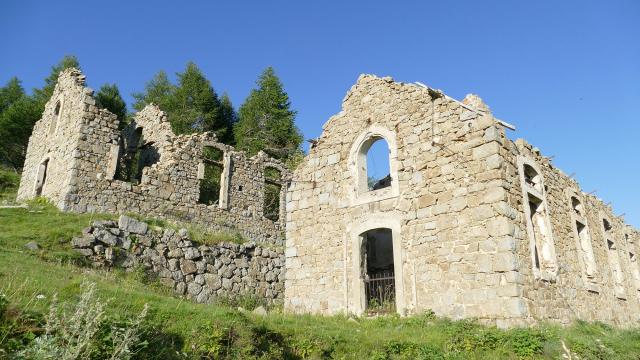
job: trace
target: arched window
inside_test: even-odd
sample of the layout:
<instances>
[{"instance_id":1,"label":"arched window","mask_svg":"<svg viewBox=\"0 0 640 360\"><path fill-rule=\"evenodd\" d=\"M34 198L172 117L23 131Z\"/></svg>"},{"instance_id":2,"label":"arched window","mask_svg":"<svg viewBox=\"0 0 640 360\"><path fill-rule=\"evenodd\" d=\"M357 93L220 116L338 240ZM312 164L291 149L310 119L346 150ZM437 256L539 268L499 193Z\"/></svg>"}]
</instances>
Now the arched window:
<instances>
[{"instance_id":1,"label":"arched window","mask_svg":"<svg viewBox=\"0 0 640 360\"><path fill-rule=\"evenodd\" d=\"M58 100L55 105L53 113L53 115L49 130L51 135L55 133L61 114L61 109L62 105L60 100Z\"/></svg>"},{"instance_id":2,"label":"arched window","mask_svg":"<svg viewBox=\"0 0 640 360\"><path fill-rule=\"evenodd\" d=\"M273 167L265 167L264 176L265 181L264 186L264 200L263 209L264 217L273 221L278 221L280 217L280 212L281 208L280 205L282 186L282 175L281 171Z\"/></svg>"},{"instance_id":3,"label":"arched window","mask_svg":"<svg viewBox=\"0 0 640 360\"><path fill-rule=\"evenodd\" d=\"M380 137L378 138L372 138L370 143L366 143L363 147L363 151L366 151L366 160L365 164L366 168L367 186L367 191L372 191L377 190L391 186L390 165L389 154L390 156L389 146L387 142L384 138ZM368 149L364 149L366 145L368 145Z\"/></svg>"},{"instance_id":4,"label":"arched window","mask_svg":"<svg viewBox=\"0 0 640 360\"><path fill-rule=\"evenodd\" d=\"M608 258L612 273L614 290L616 297L623 299L625 299L624 278L621 267L617 244L613 232L613 228L608 219L604 218L602 220L602 227L607 250L608 252Z\"/></svg>"},{"instance_id":5,"label":"arched window","mask_svg":"<svg viewBox=\"0 0 640 360\"><path fill-rule=\"evenodd\" d=\"M398 170L398 151L395 132L378 125L373 125L364 131L353 141L348 158L349 171L353 180L352 190L349 194L350 202L355 205L392 198L399 195Z\"/></svg>"},{"instance_id":6,"label":"arched window","mask_svg":"<svg viewBox=\"0 0 640 360\"><path fill-rule=\"evenodd\" d=\"M527 232L529 237L534 276L545 281L555 281L558 268L552 231L547 207L546 194L544 193L543 178L530 159L520 157L518 160L523 198L526 217Z\"/></svg>"}]
</instances>

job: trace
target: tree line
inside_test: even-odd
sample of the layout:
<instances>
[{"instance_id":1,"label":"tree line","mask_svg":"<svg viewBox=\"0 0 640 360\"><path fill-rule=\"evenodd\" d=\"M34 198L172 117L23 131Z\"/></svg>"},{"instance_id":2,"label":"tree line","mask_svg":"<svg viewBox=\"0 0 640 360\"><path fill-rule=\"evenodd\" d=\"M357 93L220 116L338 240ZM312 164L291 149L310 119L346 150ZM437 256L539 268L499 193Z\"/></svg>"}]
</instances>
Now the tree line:
<instances>
[{"instance_id":1,"label":"tree line","mask_svg":"<svg viewBox=\"0 0 640 360\"><path fill-rule=\"evenodd\" d=\"M133 111L139 111L151 103L158 105L166 114L174 132L180 134L214 132L220 142L231 145L252 155L262 151L292 167L298 163L303 155L301 148L302 136L295 124L296 111L292 109L290 100L273 68L268 66L259 76L253 89L237 112L226 92L219 96L208 79L195 63L188 62L183 72L176 73L177 82L172 84L166 72L160 71L146 84L142 92L132 94L135 101L132 105ZM52 68L42 87L33 89L32 94L27 94L18 78L13 76L0 90L0 165L10 166L19 172L24 163L28 141L35 123L41 118L46 102L51 98L60 72L71 67L80 69L80 63L75 56L66 56ZM94 95L97 107L104 108L117 115L122 127L131 122L135 113L130 112L116 84L103 84Z\"/></svg>"}]
</instances>

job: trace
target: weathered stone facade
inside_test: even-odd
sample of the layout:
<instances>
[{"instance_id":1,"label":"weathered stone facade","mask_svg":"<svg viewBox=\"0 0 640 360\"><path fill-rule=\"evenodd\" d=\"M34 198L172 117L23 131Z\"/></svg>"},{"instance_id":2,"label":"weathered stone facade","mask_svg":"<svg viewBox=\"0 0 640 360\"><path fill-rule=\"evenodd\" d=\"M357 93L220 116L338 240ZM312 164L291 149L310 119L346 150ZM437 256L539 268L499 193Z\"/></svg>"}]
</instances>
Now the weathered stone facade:
<instances>
[{"instance_id":1,"label":"weathered stone facade","mask_svg":"<svg viewBox=\"0 0 640 360\"><path fill-rule=\"evenodd\" d=\"M92 90L84 87L84 77L77 69L62 72L53 96L31 136L18 198L47 197L63 210L83 212L132 212L199 223L209 228L238 231L257 243L282 244L286 217L285 273L278 253L251 246L194 248L184 234L166 232L146 235L151 241L126 258L128 267L135 262L145 264L179 292L206 303L215 297L254 290L262 297L281 299L284 277L284 306L287 311L328 314L345 313L361 314L390 301L398 313L411 315L432 309L436 314L456 318L475 318L502 326L529 324L546 319L566 324L574 319L597 320L620 325L637 325L640 320L640 232L628 225L597 197L583 192L577 182L553 166L548 158L523 140L511 141L505 134L506 123L495 118L479 97L470 94L461 102L421 84L409 84L363 74L344 99L342 110L324 125L322 136L313 142L309 154L293 174L263 153L250 157L218 142L212 134L174 135L164 113L152 105L136 114L134 122L120 132L115 115L96 108ZM95 259L116 260L101 236L110 233L111 248L127 248L128 227L100 223L75 242L80 251ZM222 152L219 196L213 204L201 203L201 186L206 176L206 148ZM367 155L373 143L383 138L388 146L389 176L371 185L367 170ZM266 175L269 168L280 173L279 215L274 220L265 208L266 190L272 179ZM138 150L139 182L116 179L125 157Z\"/></svg>"},{"instance_id":2,"label":"weathered stone facade","mask_svg":"<svg viewBox=\"0 0 640 360\"><path fill-rule=\"evenodd\" d=\"M594 196L583 193L576 182L551 165L550 160L522 140L514 142L505 137L505 123L495 118L478 96L470 95L460 102L421 84L398 83L388 79L363 74L345 97L341 112L329 119L305 160L295 171L287 196L287 241L286 248L285 309L294 312L363 314L367 310L370 293L369 251L381 251L369 247L370 230L389 229L391 236L392 266L395 309L402 314L415 314L431 309L437 314L454 318L475 318L502 326L525 324L547 319L564 323L574 319L599 320L622 325L638 324L640 309L640 274L638 270L639 233L613 214L611 209ZM367 187L367 150L376 139L385 139L389 148L390 185L374 190Z\"/></svg>"},{"instance_id":3,"label":"weathered stone facade","mask_svg":"<svg viewBox=\"0 0 640 360\"><path fill-rule=\"evenodd\" d=\"M283 296L284 256L282 252L260 246L252 242L243 244L229 243L221 243L213 245L197 245L190 240L187 229L155 228L122 214L117 223L113 221L97 221L83 231L83 236L72 239L72 246L80 253L88 258L95 266L106 267L118 266L130 271L139 267L152 274L164 285L172 288L177 295L181 295L200 303L208 303L215 302L217 298L232 298L240 296L251 296L269 303L281 303Z\"/></svg>"},{"instance_id":4,"label":"weathered stone facade","mask_svg":"<svg viewBox=\"0 0 640 360\"><path fill-rule=\"evenodd\" d=\"M117 117L106 110L96 108L92 90L84 86L85 78L78 70L69 69L62 72L51 99L46 105L42 119L36 123L30 140L18 195L20 201L40 195L47 197L63 210L81 212L137 213L198 223L215 230L237 230L253 241L277 244L284 244L285 190L290 173L281 163L262 153L250 157L230 146L217 142L215 136L209 133L175 136L165 114L154 105L149 105L135 116L133 123L120 132ZM205 147L218 148L223 154L223 169L220 181L219 201L210 205L199 203L200 183L204 175L203 151ZM140 182L116 180L116 172L128 147L136 148L137 144L130 144L129 137L137 131L144 137L147 166L142 168ZM275 221L264 216L265 171L268 167L276 169L281 176L280 216Z\"/></svg>"}]
</instances>

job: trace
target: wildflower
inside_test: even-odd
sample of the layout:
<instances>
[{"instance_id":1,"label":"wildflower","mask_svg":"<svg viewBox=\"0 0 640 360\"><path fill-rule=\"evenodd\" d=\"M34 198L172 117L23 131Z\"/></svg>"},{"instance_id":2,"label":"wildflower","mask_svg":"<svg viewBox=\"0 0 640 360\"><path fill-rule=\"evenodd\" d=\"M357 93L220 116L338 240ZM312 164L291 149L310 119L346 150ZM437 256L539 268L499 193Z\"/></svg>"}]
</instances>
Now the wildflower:
<instances>
[{"instance_id":1,"label":"wildflower","mask_svg":"<svg viewBox=\"0 0 640 360\"><path fill-rule=\"evenodd\" d=\"M36 297L36 299L41 300L46 299L46 296L42 294L38 294Z\"/></svg>"}]
</instances>

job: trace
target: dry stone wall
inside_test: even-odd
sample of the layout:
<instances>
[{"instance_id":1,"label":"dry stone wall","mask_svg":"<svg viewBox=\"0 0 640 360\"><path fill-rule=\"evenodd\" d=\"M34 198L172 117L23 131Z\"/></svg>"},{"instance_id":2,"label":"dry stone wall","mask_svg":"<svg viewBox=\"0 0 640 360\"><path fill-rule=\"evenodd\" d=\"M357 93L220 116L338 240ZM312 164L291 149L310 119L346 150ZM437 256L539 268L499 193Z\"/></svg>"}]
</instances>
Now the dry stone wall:
<instances>
[{"instance_id":1,"label":"dry stone wall","mask_svg":"<svg viewBox=\"0 0 640 360\"><path fill-rule=\"evenodd\" d=\"M154 105L149 105L135 116L134 121L121 134L116 116L95 106L92 90L84 86L84 77L77 69L63 71L42 119L37 122L31 138L18 198L24 200L40 195L47 197L63 210L81 212L102 212L117 213L132 212L196 223L214 230L237 231L254 241L282 245L284 241L285 193L290 173L281 163L261 153L251 157L217 141L213 134L174 135L165 114ZM143 168L140 182L117 180L116 170L122 163L123 151L131 145L128 136L140 129L144 139L156 162ZM203 148L207 146L218 148L224 152L224 171L221 179L220 200L212 205L198 203L204 161ZM280 217L276 222L264 216L265 171L267 167L277 168L281 175ZM48 129L53 128L55 105L58 101L62 103L57 129L52 138ZM36 191L38 176L42 174L43 163L47 165L43 191Z\"/></svg>"},{"instance_id":2,"label":"dry stone wall","mask_svg":"<svg viewBox=\"0 0 640 360\"><path fill-rule=\"evenodd\" d=\"M95 267L121 267L129 271L140 268L155 276L163 284L173 289L177 295L181 295L200 303L211 303L220 298L232 298L242 296L251 296L269 303L281 303L283 298L284 256L281 251L257 245L252 242L242 244L232 243L222 243L214 245L198 245L191 241L186 229L157 228L122 214L118 221L97 221L83 231L83 235L72 240L74 249L89 259Z\"/></svg>"},{"instance_id":3,"label":"dry stone wall","mask_svg":"<svg viewBox=\"0 0 640 360\"><path fill-rule=\"evenodd\" d=\"M454 318L474 318L503 327L530 324L544 319L565 323L575 319L596 320L623 325L638 324L640 273L637 269L638 231L627 225L597 198L582 192L576 182L553 167L539 151L522 141L514 142L506 138L504 122L497 120L478 96L470 95L460 102L421 84L407 84L363 74L345 97L341 112L329 119L304 162L295 171L287 196L287 221L285 309L295 312L362 314L368 310L371 291L367 264L367 231L383 228L392 230L394 309L401 314L419 313L431 309L437 314ZM383 138L389 144L390 186L375 190L366 189L366 154L372 140ZM576 220L589 226L576 231ZM609 229L604 236L603 219L607 219ZM572 204L572 195L580 199L578 205Z\"/></svg>"}]
</instances>

